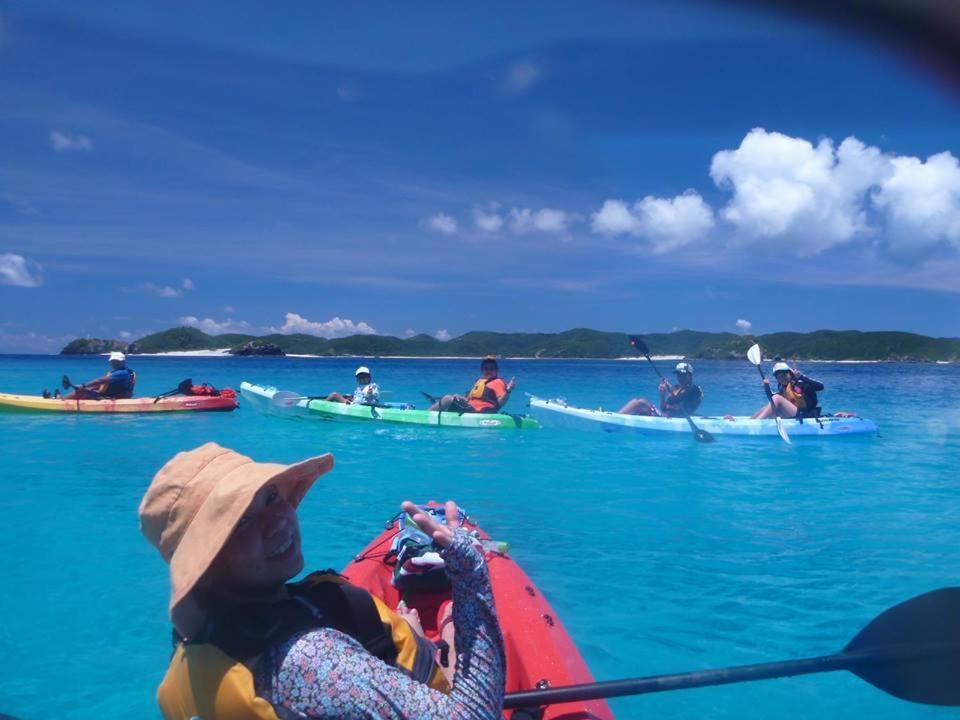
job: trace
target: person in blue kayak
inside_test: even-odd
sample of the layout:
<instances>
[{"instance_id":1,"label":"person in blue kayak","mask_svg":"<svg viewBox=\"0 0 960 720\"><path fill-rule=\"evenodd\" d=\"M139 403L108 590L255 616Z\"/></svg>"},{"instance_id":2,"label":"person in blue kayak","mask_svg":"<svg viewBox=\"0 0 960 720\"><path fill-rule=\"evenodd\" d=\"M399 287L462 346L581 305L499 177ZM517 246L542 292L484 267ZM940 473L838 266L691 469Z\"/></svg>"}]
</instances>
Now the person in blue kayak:
<instances>
[{"instance_id":1,"label":"person in blue kayak","mask_svg":"<svg viewBox=\"0 0 960 720\"><path fill-rule=\"evenodd\" d=\"M771 389L769 379L763 380L766 391L777 411L768 403L750 417L754 419L764 419L777 416L788 418L814 418L819 416L821 411L818 402L818 392L824 389L823 384L804 375L795 368L791 368L786 362L780 361L773 365L773 374L778 384L778 389L775 394Z\"/></svg>"},{"instance_id":2,"label":"person in blue kayak","mask_svg":"<svg viewBox=\"0 0 960 720\"><path fill-rule=\"evenodd\" d=\"M486 356L481 361L481 376L466 396L455 394L446 395L433 403L429 410L434 411L452 411L460 413L499 413L508 401L511 393L516 388L516 381L512 377L508 383L499 377L497 359L492 356Z\"/></svg>"},{"instance_id":3,"label":"person in blue kayak","mask_svg":"<svg viewBox=\"0 0 960 720\"><path fill-rule=\"evenodd\" d=\"M664 378L660 381L659 390L660 399L659 407L644 398L635 398L629 401L619 410L619 414L659 416L668 417L682 417L686 415L692 415L698 408L703 398L703 392L701 387L693 382L693 369L691 364L687 362L680 362L676 366L674 371L677 377L677 384L673 385Z\"/></svg>"},{"instance_id":4,"label":"person in blue kayak","mask_svg":"<svg viewBox=\"0 0 960 720\"><path fill-rule=\"evenodd\" d=\"M326 397L326 401L350 404L376 406L380 404L380 391L378 385L373 382L372 374L369 368L365 366L359 366L355 372L357 386L352 395L344 395L334 392Z\"/></svg>"},{"instance_id":5,"label":"person in blue kayak","mask_svg":"<svg viewBox=\"0 0 960 720\"><path fill-rule=\"evenodd\" d=\"M69 399L126 399L132 397L136 380L136 373L126 365L126 357L123 352L115 351L110 353L108 360L111 369L103 376L82 384L71 394L65 397Z\"/></svg>"}]
</instances>

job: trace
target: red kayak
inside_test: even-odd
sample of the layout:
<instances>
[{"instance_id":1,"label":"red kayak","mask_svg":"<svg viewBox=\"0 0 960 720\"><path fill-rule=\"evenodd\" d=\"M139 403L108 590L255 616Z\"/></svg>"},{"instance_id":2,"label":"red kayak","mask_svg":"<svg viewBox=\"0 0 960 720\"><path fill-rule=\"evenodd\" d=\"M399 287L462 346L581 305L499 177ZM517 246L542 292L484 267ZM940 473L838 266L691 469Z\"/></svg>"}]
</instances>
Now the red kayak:
<instances>
[{"instance_id":1,"label":"red kayak","mask_svg":"<svg viewBox=\"0 0 960 720\"><path fill-rule=\"evenodd\" d=\"M571 638L545 597L508 553L487 551L486 556L499 619L505 642L506 668L506 692L593 682L593 677ZM401 596L392 584L393 566L387 563L392 542L398 531L399 523L395 518L342 572L352 584L364 588L395 610ZM612 712L604 700L557 704L545 707L542 714L531 714L527 709L507 711L505 717L517 720L536 717L545 720L613 720ZM407 606L417 609L427 637L437 639L436 619L440 605L450 597L449 591L408 593L404 596ZM463 526L469 530L476 530L481 540L491 540L486 533L468 519Z\"/></svg>"}]
</instances>

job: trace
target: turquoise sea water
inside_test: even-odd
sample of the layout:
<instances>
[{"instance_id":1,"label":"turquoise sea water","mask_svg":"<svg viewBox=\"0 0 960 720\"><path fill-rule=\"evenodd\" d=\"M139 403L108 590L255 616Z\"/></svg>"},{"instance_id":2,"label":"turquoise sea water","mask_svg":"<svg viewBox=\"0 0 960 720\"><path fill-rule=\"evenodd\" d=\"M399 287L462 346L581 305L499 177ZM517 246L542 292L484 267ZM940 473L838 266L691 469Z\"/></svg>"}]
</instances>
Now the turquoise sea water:
<instances>
[{"instance_id":1,"label":"turquoise sea water","mask_svg":"<svg viewBox=\"0 0 960 720\"><path fill-rule=\"evenodd\" d=\"M498 539L510 541L514 555L551 601L598 678L611 678L789 658L836 651L879 611L917 593L958 582L960 534L960 405L949 389L960 383L960 365L810 364L803 369L829 387L821 396L826 410L853 409L881 424L880 438L797 443L722 438L716 445L697 445L688 437L646 437L561 431L485 432L288 420L261 416L247 406L234 413L156 417L0 415L0 440L4 461L0 499L0 711L21 718L157 718L154 693L170 653L165 565L138 532L136 508L153 474L174 453L212 439L261 460L290 462L329 450L336 455L336 469L317 484L300 509L308 568L340 567L377 532L402 499L456 498ZM612 704L619 717L724 718L869 717L877 719L955 717L955 711L905 704L843 673L619 700ZM185 377L236 388L243 379L310 393L351 390L355 359L135 358L142 393L169 390ZM520 381L511 409L523 410L522 391L615 410L629 396L655 394L656 380L643 362L505 361L502 370ZM419 392L465 391L475 378L475 360L369 360L377 381L397 399L420 403ZM706 390L705 413L749 413L764 401L754 368L742 362L699 362L696 377ZM35 394L68 373L77 381L101 374L103 358L0 357L0 390Z\"/></svg>"}]
</instances>

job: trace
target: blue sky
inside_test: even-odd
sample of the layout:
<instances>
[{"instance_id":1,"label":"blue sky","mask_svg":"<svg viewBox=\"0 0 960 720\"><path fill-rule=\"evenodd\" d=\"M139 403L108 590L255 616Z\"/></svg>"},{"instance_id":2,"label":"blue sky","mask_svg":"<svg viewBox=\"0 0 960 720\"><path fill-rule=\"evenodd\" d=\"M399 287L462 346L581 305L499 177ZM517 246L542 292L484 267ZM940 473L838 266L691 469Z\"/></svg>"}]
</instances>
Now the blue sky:
<instances>
[{"instance_id":1,"label":"blue sky","mask_svg":"<svg viewBox=\"0 0 960 720\"><path fill-rule=\"evenodd\" d=\"M409 334L415 332L455 336L471 329L553 331L581 326L638 332L687 328L717 330L897 329L960 337L960 97L920 68L867 40L785 17L711 3L488 3L473 9L426 3L365 4L356 8L301 2L277 7L252 2L66 4L36 0L0 9L0 352L54 352L72 336L132 337L184 323L215 331Z\"/></svg>"}]
</instances>

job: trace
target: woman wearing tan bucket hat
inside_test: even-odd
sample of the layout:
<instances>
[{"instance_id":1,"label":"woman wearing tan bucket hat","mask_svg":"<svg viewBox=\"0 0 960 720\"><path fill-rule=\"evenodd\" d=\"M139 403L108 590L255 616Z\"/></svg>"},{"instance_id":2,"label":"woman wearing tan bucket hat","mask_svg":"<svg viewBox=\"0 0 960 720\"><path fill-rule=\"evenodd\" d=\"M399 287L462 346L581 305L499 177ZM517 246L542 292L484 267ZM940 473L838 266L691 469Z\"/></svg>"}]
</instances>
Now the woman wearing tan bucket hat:
<instances>
[{"instance_id":1,"label":"woman wearing tan bucket hat","mask_svg":"<svg viewBox=\"0 0 960 720\"><path fill-rule=\"evenodd\" d=\"M290 466L257 462L231 450L210 443L175 456L156 474L140 505L141 530L170 566L171 586L170 614L178 638L177 647L157 696L165 718L210 720L312 718L500 718L504 688L504 650L485 561L468 534L457 528L455 503L447 503L448 526L440 524L408 502L402 506L434 541L444 556L455 599L452 612L456 638L456 661L452 690L434 660L434 646L416 632L416 625L392 612L382 602L333 573L314 573L298 583L287 583L304 568L296 508L314 481L333 467L332 455L318 456Z\"/></svg>"}]
</instances>

